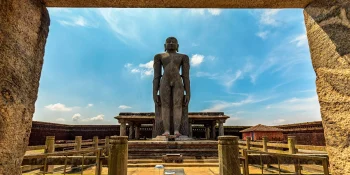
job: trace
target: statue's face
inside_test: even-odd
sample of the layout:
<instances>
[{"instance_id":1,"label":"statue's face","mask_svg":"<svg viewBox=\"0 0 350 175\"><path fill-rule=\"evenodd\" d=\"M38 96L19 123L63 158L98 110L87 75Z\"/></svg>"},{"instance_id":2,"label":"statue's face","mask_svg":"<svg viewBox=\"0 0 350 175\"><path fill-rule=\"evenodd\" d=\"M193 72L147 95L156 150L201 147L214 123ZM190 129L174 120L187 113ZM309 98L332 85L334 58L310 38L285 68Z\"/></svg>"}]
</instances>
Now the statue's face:
<instances>
[{"instance_id":1,"label":"statue's face","mask_svg":"<svg viewBox=\"0 0 350 175\"><path fill-rule=\"evenodd\" d=\"M177 39L174 37L170 37L166 39L165 48L165 50L170 51L178 51L178 45L179 47Z\"/></svg>"}]
</instances>

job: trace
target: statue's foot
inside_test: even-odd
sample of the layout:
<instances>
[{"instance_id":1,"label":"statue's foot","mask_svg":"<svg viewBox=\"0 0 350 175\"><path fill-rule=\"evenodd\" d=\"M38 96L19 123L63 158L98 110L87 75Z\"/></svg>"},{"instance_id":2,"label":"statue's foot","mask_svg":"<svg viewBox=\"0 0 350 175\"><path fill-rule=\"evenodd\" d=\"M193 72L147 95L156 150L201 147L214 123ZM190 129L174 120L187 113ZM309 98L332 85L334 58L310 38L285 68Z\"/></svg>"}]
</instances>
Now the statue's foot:
<instances>
[{"instance_id":1,"label":"statue's foot","mask_svg":"<svg viewBox=\"0 0 350 175\"><path fill-rule=\"evenodd\" d=\"M177 137L181 136L182 134L177 131L174 132L174 133L176 136Z\"/></svg>"},{"instance_id":2,"label":"statue's foot","mask_svg":"<svg viewBox=\"0 0 350 175\"><path fill-rule=\"evenodd\" d=\"M165 132L161 135L164 136L169 136L171 134L169 132Z\"/></svg>"}]
</instances>

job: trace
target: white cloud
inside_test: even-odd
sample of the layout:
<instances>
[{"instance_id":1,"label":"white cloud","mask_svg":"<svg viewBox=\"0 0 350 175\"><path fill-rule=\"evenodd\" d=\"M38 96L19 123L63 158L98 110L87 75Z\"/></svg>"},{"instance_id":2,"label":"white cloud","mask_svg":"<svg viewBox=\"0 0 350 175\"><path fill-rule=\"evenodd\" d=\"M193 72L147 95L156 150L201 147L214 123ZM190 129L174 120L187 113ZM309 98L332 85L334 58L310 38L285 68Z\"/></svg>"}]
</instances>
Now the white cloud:
<instances>
[{"instance_id":1,"label":"white cloud","mask_svg":"<svg viewBox=\"0 0 350 175\"><path fill-rule=\"evenodd\" d=\"M91 121L100 121L104 120L104 116L105 115L101 114L99 115L98 115L95 117L90 118Z\"/></svg>"},{"instance_id":2,"label":"white cloud","mask_svg":"<svg viewBox=\"0 0 350 175\"><path fill-rule=\"evenodd\" d=\"M267 31L262 31L255 34L257 35L257 36L263 39L266 39L269 32Z\"/></svg>"},{"instance_id":3,"label":"white cloud","mask_svg":"<svg viewBox=\"0 0 350 175\"><path fill-rule=\"evenodd\" d=\"M121 105L117 108L123 109L127 109L132 108L130 106L122 105Z\"/></svg>"},{"instance_id":4,"label":"white cloud","mask_svg":"<svg viewBox=\"0 0 350 175\"><path fill-rule=\"evenodd\" d=\"M266 9L268 10L263 10L263 12L261 13L259 22L264 25L270 25L274 26L278 25L278 20L277 22L276 17L279 11L282 11L279 9Z\"/></svg>"},{"instance_id":5,"label":"white cloud","mask_svg":"<svg viewBox=\"0 0 350 175\"><path fill-rule=\"evenodd\" d=\"M190 9L191 14L196 15L205 15L207 13L213 16L217 16L221 14L222 10L220 9Z\"/></svg>"},{"instance_id":6,"label":"white cloud","mask_svg":"<svg viewBox=\"0 0 350 175\"><path fill-rule=\"evenodd\" d=\"M269 69L276 64L276 62L275 58L271 57L265 60L264 61L256 71L255 71L250 75L251 79L251 82L254 83L255 83L257 78L258 78L258 76L264 72Z\"/></svg>"},{"instance_id":7,"label":"white cloud","mask_svg":"<svg viewBox=\"0 0 350 175\"><path fill-rule=\"evenodd\" d=\"M133 73L139 73L141 71L139 69L135 68L134 68L130 71Z\"/></svg>"},{"instance_id":8,"label":"white cloud","mask_svg":"<svg viewBox=\"0 0 350 175\"><path fill-rule=\"evenodd\" d=\"M119 40L127 44L131 41L138 42L139 45L142 45L141 38L142 38L140 34L141 30L140 24L134 19L142 17L144 17L139 13L143 11L142 9L128 9L106 8L101 8L103 9L99 9L99 14L100 14Z\"/></svg>"},{"instance_id":9,"label":"white cloud","mask_svg":"<svg viewBox=\"0 0 350 175\"><path fill-rule=\"evenodd\" d=\"M45 108L50 110L53 111L61 111L65 112L68 111L72 111L72 108L70 107L66 107L64 104L58 103L54 104L52 104L45 106Z\"/></svg>"},{"instance_id":10,"label":"white cloud","mask_svg":"<svg viewBox=\"0 0 350 175\"><path fill-rule=\"evenodd\" d=\"M65 122L65 119L63 118L57 118L56 121L59 122Z\"/></svg>"},{"instance_id":11,"label":"white cloud","mask_svg":"<svg viewBox=\"0 0 350 175\"><path fill-rule=\"evenodd\" d=\"M229 76L224 76L227 77L223 79L225 79L223 83L227 88L233 87L231 86L242 76L242 72L241 70L237 70L235 74L232 76L233 75Z\"/></svg>"},{"instance_id":12,"label":"white cloud","mask_svg":"<svg viewBox=\"0 0 350 175\"><path fill-rule=\"evenodd\" d=\"M201 64L204 60L204 56L203 55L195 54L194 56L193 54L190 60L190 61L192 65L193 66L197 66Z\"/></svg>"},{"instance_id":13,"label":"white cloud","mask_svg":"<svg viewBox=\"0 0 350 175\"><path fill-rule=\"evenodd\" d=\"M212 15L217 16L221 14L221 9L208 9L208 12Z\"/></svg>"},{"instance_id":14,"label":"white cloud","mask_svg":"<svg viewBox=\"0 0 350 175\"><path fill-rule=\"evenodd\" d=\"M129 63L124 65L124 67L130 71L131 73L136 74L140 74L141 78L146 77L153 75L153 67L154 61L152 60L148 62L143 64L139 64L139 65L140 66L136 67Z\"/></svg>"},{"instance_id":15,"label":"white cloud","mask_svg":"<svg viewBox=\"0 0 350 175\"><path fill-rule=\"evenodd\" d=\"M73 121L79 121L81 117L81 114L77 113L72 116Z\"/></svg>"},{"instance_id":16,"label":"white cloud","mask_svg":"<svg viewBox=\"0 0 350 175\"><path fill-rule=\"evenodd\" d=\"M288 99L279 103L273 104L271 104L267 106L267 109L281 109L287 111L320 111L320 108L318 98L317 96L312 96L314 97L304 98L295 98Z\"/></svg>"},{"instance_id":17,"label":"white cloud","mask_svg":"<svg viewBox=\"0 0 350 175\"><path fill-rule=\"evenodd\" d=\"M292 43L296 43L296 45L297 47L308 46L308 40L306 34L302 34L296 37L291 41L289 42Z\"/></svg>"},{"instance_id":18,"label":"white cloud","mask_svg":"<svg viewBox=\"0 0 350 175\"><path fill-rule=\"evenodd\" d=\"M199 15L204 15L205 13L205 9L190 9L190 11L192 14Z\"/></svg>"},{"instance_id":19,"label":"white cloud","mask_svg":"<svg viewBox=\"0 0 350 175\"><path fill-rule=\"evenodd\" d=\"M128 63L123 66L126 68L128 68L132 66L132 64L130 63Z\"/></svg>"},{"instance_id":20,"label":"white cloud","mask_svg":"<svg viewBox=\"0 0 350 175\"><path fill-rule=\"evenodd\" d=\"M218 77L218 73L214 73L202 72L196 72L196 77L208 77L210 79L216 79Z\"/></svg>"},{"instance_id":21,"label":"white cloud","mask_svg":"<svg viewBox=\"0 0 350 175\"><path fill-rule=\"evenodd\" d=\"M78 16L74 17L75 16L71 17L67 18L69 19L63 20L57 20L61 25L66 26L72 26L89 27L97 27L97 26L93 24L88 22L83 16Z\"/></svg>"},{"instance_id":22,"label":"white cloud","mask_svg":"<svg viewBox=\"0 0 350 175\"><path fill-rule=\"evenodd\" d=\"M88 107L93 107L94 105L95 104L91 104L91 103L86 106Z\"/></svg>"},{"instance_id":23,"label":"white cloud","mask_svg":"<svg viewBox=\"0 0 350 175\"><path fill-rule=\"evenodd\" d=\"M149 69L153 69L153 67L154 61L150 61L147 63L143 64L139 64L139 67Z\"/></svg>"},{"instance_id":24,"label":"white cloud","mask_svg":"<svg viewBox=\"0 0 350 175\"><path fill-rule=\"evenodd\" d=\"M235 107L244 105L257 103L268 100L270 98L259 99L255 99L251 96L248 96L247 98L238 102L231 102L219 101L215 101L213 105L209 108L208 109L204 109L203 112L216 112L221 111L227 108L231 107Z\"/></svg>"}]
</instances>

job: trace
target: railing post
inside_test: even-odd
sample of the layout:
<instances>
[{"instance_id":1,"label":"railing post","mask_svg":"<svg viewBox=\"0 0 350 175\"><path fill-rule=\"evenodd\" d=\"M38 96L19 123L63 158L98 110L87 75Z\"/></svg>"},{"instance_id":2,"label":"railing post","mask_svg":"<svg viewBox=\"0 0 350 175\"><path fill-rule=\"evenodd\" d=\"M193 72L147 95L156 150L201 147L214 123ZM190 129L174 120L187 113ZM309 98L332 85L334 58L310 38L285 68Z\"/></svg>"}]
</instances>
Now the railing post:
<instances>
[{"instance_id":1,"label":"railing post","mask_svg":"<svg viewBox=\"0 0 350 175\"><path fill-rule=\"evenodd\" d=\"M239 175L241 174L240 167L239 152L238 141L238 137L236 136L219 136L218 139L218 144L219 164L219 169L220 175Z\"/></svg>"},{"instance_id":2,"label":"railing post","mask_svg":"<svg viewBox=\"0 0 350 175\"><path fill-rule=\"evenodd\" d=\"M46 145L45 153L53 153L55 150L55 136L46 136L45 146ZM43 171L49 173L53 173L54 165L47 165L43 167Z\"/></svg>"},{"instance_id":3,"label":"railing post","mask_svg":"<svg viewBox=\"0 0 350 175\"><path fill-rule=\"evenodd\" d=\"M108 158L108 175L127 175L128 152L128 137L126 136L111 136L110 139L111 146L110 151Z\"/></svg>"},{"instance_id":4,"label":"railing post","mask_svg":"<svg viewBox=\"0 0 350 175\"><path fill-rule=\"evenodd\" d=\"M296 147L295 149L296 141L295 136L288 136L288 142L289 154L296 154ZM301 174L301 168L295 160L294 161L295 172L298 174Z\"/></svg>"},{"instance_id":5,"label":"railing post","mask_svg":"<svg viewBox=\"0 0 350 175\"><path fill-rule=\"evenodd\" d=\"M106 136L105 139L105 156L108 156L109 155L110 145L110 140L109 136Z\"/></svg>"},{"instance_id":6,"label":"railing post","mask_svg":"<svg viewBox=\"0 0 350 175\"><path fill-rule=\"evenodd\" d=\"M329 175L328 163L328 159L323 159L325 160L322 160L323 169L324 173L324 175Z\"/></svg>"},{"instance_id":7,"label":"railing post","mask_svg":"<svg viewBox=\"0 0 350 175\"><path fill-rule=\"evenodd\" d=\"M97 148L98 150L99 139L98 141L98 136L94 136L93 139L93 143L95 151ZM95 152L94 155L97 155L97 152Z\"/></svg>"},{"instance_id":8,"label":"railing post","mask_svg":"<svg viewBox=\"0 0 350 175\"><path fill-rule=\"evenodd\" d=\"M245 174L245 175L249 175L249 165L248 154L247 150L243 149L243 156L245 159L245 164L243 168L244 168Z\"/></svg>"},{"instance_id":9,"label":"railing post","mask_svg":"<svg viewBox=\"0 0 350 175\"><path fill-rule=\"evenodd\" d=\"M268 140L268 137L266 136L264 136L262 137L263 141L263 152L268 152L267 144Z\"/></svg>"},{"instance_id":10,"label":"railing post","mask_svg":"<svg viewBox=\"0 0 350 175\"><path fill-rule=\"evenodd\" d=\"M98 150L96 153L96 164L95 175L101 175L102 173L102 161L100 159L102 153L101 150Z\"/></svg>"},{"instance_id":11,"label":"railing post","mask_svg":"<svg viewBox=\"0 0 350 175\"><path fill-rule=\"evenodd\" d=\"M83 136L75 136L75 140L76 146L75 147L75 151L81 151L82 137Z\"/></svg>"},{"instance_id":12,"label":"railing post","mask_svg":"<svg viewBox=\"0 0 350 175\"><path fill-rule=\"evenodd\" d=\"M75 136L75 144L76 144L74 148L75 151L81 151L82 140L82 136ZM71 169L72 167L72 169L77 167L77 164L76 163L72 163ZM80 154L75 154L78 155Z\"/></svg>"},{"instance_id":13,"label":"railing post","mask_svg":"<svg viewBox=\"0 0 350 175\"><path fill-rule=\"evenodd\" d=\"M248 135L246 138L246 144L247 150L250 150L250 146L252 145L250 145L251 139L250 135L249 137Z\"/></svg>"},{"instance_id":14,"label":"railing post","mask_svg":"<svg viewBox=\"0 0 350 175\"><path fill-rule=\"evenodd\" d=\"M296 143L295 136L288 136L288 142L289 154L296 154L296 150L295 145L296 144L295 141Z\"/></svg>"},{"instance_id":15,"label":"railing post","mask_svg":"<svg viewBox=\"0 0 350 175\"><path fill-rule=\"evenodd\" d=\"M268 142L268 137L267 136L263 136L263 152L268 152L268 148L267 144ZM266 165L267 168L271 167L270 166L269 162L267 162ZM267 160L269 160L268 158Z\"/></svg>"}]
</instances>

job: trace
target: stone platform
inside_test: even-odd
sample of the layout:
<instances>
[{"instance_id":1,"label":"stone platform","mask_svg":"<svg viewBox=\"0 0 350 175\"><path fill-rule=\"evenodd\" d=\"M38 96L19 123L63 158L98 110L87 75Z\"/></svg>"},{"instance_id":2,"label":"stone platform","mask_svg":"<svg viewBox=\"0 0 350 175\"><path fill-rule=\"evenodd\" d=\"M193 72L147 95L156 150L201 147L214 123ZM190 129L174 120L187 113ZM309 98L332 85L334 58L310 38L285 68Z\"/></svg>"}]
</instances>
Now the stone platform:
<instances>
[{"instance_id":1,"label":"stone platform","mask_svg":"<svg viewBox=\"0 0 350 175\"><path fill-rule=\"evenodd\" d=\"M218 158L218 142L211 140L203 140L181 141L158 141L151 140L147 141L128 141L128 155L129 159L161 159L163 155L170 154L180 154L186 159L190 158L191 159L199 159Z\"/></svg>"}]
</instances>

